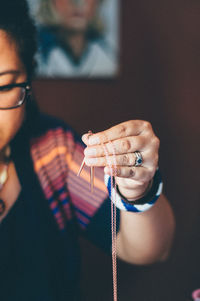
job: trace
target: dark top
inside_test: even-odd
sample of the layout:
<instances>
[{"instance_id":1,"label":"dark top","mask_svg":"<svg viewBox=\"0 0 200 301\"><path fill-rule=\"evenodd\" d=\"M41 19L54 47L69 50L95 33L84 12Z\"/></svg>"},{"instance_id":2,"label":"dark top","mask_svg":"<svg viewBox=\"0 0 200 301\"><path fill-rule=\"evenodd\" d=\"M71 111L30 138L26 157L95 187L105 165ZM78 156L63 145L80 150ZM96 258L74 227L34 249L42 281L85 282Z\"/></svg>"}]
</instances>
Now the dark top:
<instances>
[{"instance_id":1,"label":"dark top","mask_svg":"<svg viewBox=\"0 0 200 301\"><path fill-rule=\"evenodd\" d=\"M7 301L80 301L81 299L79 286L80 282L80 255L78 241L78 232L76 226L72 221L64 232L59 230L42 190L38 179L33 169L32 160L30 156L29 143L30 130L25 124L11 143L12 156L22 188L22 190L18 199L0 225L0 238L1 242L0 251L0 301ZM97 245L109 252L111 243L110 238L110 201L108 198L98 210L87 229L85 236Z\"/></svg>"},{"instance_id":2,"label":"dark top","mask_svg":"<svg viewBox=\"0 0 200 301\"><path fill-rule=\"evenodd\" d=\"M0 227L1 246L0 251L0 284L1 288L0 293L1 297L1 301L18 301L61 300L80 300L78 295L79 291L78 287L79 261L79 255L78 248L74 240L72 240L72 236L67 237L67 234L60 233L54 225L54 221L49 214L48 206L40 200L40 215L37 211L37 207L39 200L37 197L33 205L29 199L25 198L22 190L19 198L3 221ZM63 235L66 235L65 239L63 239Z\"/></svg>"}]
</instances>

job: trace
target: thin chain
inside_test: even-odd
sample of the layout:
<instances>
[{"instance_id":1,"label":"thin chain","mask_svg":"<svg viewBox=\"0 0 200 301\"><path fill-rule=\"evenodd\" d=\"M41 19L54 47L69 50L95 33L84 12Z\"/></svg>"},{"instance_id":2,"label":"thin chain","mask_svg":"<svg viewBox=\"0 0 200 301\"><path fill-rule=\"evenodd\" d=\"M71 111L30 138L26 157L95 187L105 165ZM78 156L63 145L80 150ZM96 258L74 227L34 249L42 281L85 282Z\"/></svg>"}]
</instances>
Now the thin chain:
<instances>
[{"instance_id":1,"label":"thin chain","mask_svg":"<svg viewBox=\"0 0 200 301\"><path fill-rule=\"evenodd\" d=\"M110 191L111 203L111 230L112 250L112 260L113 280L113 301L117 301L118 297L117 296L117 231L116 215L117 210L116 205L117 194L116 196L117 191L116 186L117 166L116 157L116 151L114 146L112 142L110 140L109 144L111 145L113 156L114 165L112 165L107 147L105 144L101 143L102 147L103 147L106 158L106 160L110 170L111 184L111 188L110 186L111 192ZM79 176L85 164L85 158L82 163L78 173L77 176ZM93 182L94 174L92 170L91 171L91 188L93 188ZM92 134L92 131L89 131L89 134ZM114 172L113 174L113 170L114 168Z\"/></svg>"},{"instance_id":2,"label":"thin chain","mask_svg":"<svg viewBox=\"0 0 200 301\"><path fill-rule=\"evenodd\" d=\"M107 164L108 164L110 169L111 183L111 226L112 246L112 259L113 279L113 297L114 301L117 301L117 240L116 221L116 179L113 177L116 177L117 173L116 154L115 149L112 142L109 142L112 148L114 161L114 174L113 171L113 167L111 163L108 151L106 145L103 145L104 151L106 156ZM114 192L113 190L114 187Z\"/></svg>"}]
</instances>

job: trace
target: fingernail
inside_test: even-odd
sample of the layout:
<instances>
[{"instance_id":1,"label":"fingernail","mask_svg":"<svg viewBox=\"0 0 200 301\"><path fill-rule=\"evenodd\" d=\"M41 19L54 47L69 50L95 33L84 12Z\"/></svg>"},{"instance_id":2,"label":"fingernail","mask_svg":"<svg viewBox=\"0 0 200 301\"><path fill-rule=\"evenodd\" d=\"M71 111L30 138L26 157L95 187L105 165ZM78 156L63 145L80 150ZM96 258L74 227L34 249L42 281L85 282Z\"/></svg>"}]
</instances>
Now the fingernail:
<instances>
[{"instance_id":1,"label":"fingernail","mask_svg":"<svg viewBox=\"0 0 200 301\"><path fill-rule=\"evenodd\" d=\"M84 151L85 156L96 156L96 149L94 148L86 148Z\"/></svg>"},{"instance_id":2,"label":"fingernail","mask_svg":"<svg viewBox=\"0 0 200 301\"><path fill-rule=\"evenodd\" d=\"M96 136L90 136L89 139L89 145L95 145L100 144L100 141L98 137Z\"/></svg>"},{"instance_id":3,"label":"fingernail","mask_svg":"<svg viewBox=\"0 0 200 301\"><path fill-rule=\"evenodd\" d=\"M82 141L86 144L88 144L88 134L84 134L82 137Z\"/></svg>"},{"instance_id":4,"label":"fingernail","mask_svg":"<svg viewBox=\"0 0 200 301\"><path fill-rule=\"evenodd\" d=\"M106 166L104 169L104 173L110 175L110 168Z\"/></svg>"},{"instance_id":5,"label":"fingernail","mask_svg":"<svg viewBox=\"0 0 200 301\"><path fill-rule=\"evenodd\" d=\"M85 163L88 165L96 165L97 163L97 158L89 158L85 157Z\"/></svg>"}]
</instances>

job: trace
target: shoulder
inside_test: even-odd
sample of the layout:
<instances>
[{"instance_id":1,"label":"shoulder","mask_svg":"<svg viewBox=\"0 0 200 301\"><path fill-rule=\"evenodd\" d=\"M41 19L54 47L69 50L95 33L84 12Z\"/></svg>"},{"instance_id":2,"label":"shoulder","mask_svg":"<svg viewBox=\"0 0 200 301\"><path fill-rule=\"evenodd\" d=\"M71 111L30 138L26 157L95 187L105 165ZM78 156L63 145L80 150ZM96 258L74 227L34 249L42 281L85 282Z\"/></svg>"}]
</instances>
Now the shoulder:
<instances>
[{"instance_id":1,"label":"shoulder","mask_svg":"<svg viewBox=\"0 0 200 301\"><path fill-rule=\"evenodd\" d=\"M73 152L74 147L79 146L83 147L84 145L80 137L74 130L72 127L63 121L57 118L40 112L32 125L30 134L29 135L31 148L35 148L42 147L52 149L58 146L58 145L62 146L67 147L68 151ZM50 148L46 147L50 145Z\"/></svg>"},{"instance_id":2,"label":"shoulder","mask_svg":"<svg viewBox=\"0 0 200 301\"><path fill-rule=\"evenodd\" d=\"M32 158L34 162L35 168L36 171L45 166L50 166L52 163L55 168L59 160L68 164L71 160L76 149L83 149L83 143L79 136L75 132L70 126L63 121L55 117L44 114L40 114L35 121L34 132L30 138L30 150Z\"/></svg>"},{"instance_id":3,"label":"shoulder","mask_svg":"<svg viewBox=\"0 0 200 301\"><path fill-rule=\"evenodd\" d=\"M36 119L35 117L34 123L32 127L32 134L31 136L35 138L45 135L47 132L51 131L55 131L58 129L62 130L64 132L71 132L71 133L75 138L79 140L80 138L79 136L71 126L62 120L56 117L43 113L39 113L37 117Z\"/></svg>"},{"instance_id":4,"label":"shoulder","mask_svg":"<svg viewBox=\"0 0 200 301\"><path fill-rule=\"evenodd\" d=\"M55 128L59 127L68 128L68 127L70 128L67 123L66 123L60 119L56 117L43 113L39 113L35 122L36 122L36 127L38 130L45 131L52 128L52 129Z\"/></svg>"}]
</instances>

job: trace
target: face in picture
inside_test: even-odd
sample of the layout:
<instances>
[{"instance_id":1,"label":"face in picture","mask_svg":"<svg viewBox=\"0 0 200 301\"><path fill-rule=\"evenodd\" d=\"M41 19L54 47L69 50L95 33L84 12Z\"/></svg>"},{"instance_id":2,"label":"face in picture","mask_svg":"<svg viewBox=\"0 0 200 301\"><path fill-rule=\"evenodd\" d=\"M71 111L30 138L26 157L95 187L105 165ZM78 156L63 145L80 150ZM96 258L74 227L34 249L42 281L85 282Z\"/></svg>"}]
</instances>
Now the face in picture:
<instances>
[{"instance_id":1,"label":"face in picture","mask_svg":"<svg viewBox=\"0 0 200 301\"><path fill-rule=\"evenodd\" d=\"M114 0L41 0L35 10L35 18L38 25L39 48L40 50L37 57L38 61L38 68L37 72L39 76L50 77L112 77L117 75L118 69L118 45L116 35L112 34L112 29L118 27L119 21L117 17L118 5L118 1L111 5L109 2Z\"/></svg>"}]
</instances>

